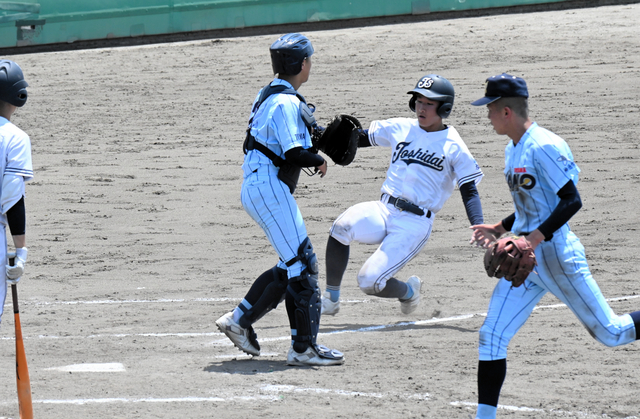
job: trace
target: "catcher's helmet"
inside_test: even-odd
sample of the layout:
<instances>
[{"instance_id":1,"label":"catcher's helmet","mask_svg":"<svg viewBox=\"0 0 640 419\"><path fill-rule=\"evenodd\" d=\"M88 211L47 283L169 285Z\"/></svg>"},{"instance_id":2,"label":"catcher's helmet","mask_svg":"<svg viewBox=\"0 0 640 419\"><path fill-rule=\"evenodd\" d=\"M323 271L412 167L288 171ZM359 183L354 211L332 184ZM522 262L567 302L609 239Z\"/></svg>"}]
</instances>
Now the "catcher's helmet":
<instances>
[{"instance_id":1,"label":"catcher's helmet","mask_svg":"<svg viewBox=\"0 0 640 419\"><path fill-rule=\"evenodd\" d=\"M452 84L445 78L435 74L430 74L422 77L417 83L415 88L407 93L412 95L409 104L410 109L415 112L416 94L419 94L429 99L441 102L441 103L437 110L437 114L442 118L447 118L451 112L453 106L455 94Z\"/></svg>"},{"instance_id":2,"label":"catcher's helmet","mask_svg":"<svg viewBox=\"0 0 640 419\"><path fill-rule=\"evenodd\" d=\"M270 50L272 65L274 74L297 75L301 70L304 59L311 56L314 52L313 46L308 38L298 33L291 33L282 36L271 45Z\"/></svg>"},{"instance_id":3,"label":"catcher's helmet","mask_svg":"<svg viewBox=\"0 0 640 419\"><path fill-rule=\"evenodd\" d=\"M0 60L0 100L7 102L15 106L20 107L25 104L28 96L26 88L28 84L24 79L23 73L19 65L12 61L6 60Z\"/></svg>"}]
</instances>

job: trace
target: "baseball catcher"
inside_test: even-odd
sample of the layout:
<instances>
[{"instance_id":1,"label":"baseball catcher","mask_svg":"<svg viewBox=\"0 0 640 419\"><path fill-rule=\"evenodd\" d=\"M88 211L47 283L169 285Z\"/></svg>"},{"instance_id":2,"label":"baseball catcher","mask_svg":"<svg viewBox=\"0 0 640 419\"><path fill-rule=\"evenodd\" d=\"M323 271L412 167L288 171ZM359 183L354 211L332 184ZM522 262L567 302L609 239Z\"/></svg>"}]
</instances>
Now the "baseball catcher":
<instances>
[{"instance_id":1,"label":"baseball catcher","mask_svg":"<svg viewBox=\"0 0 640 419\"><path fill-rule=\"evenodd\" d=\"M313 140L314 148L323 152L332 159L334 163L345 166L351 163L355 157L360 137L365 135L360 123L354 116L341 114L336 116L325 129L319 127L314 133Z\"/></svg>"},{"instance_id":2,"label":"baseball catcher","mask_svg":"<svg viewBox=\"0 0 640 419\"><path fill-rule=\"evenodd\" d=\"M512 282L512 286L517 287L522 285L537 264L534 251L530 244L525 237L508 236L495 241L486 251L484 259L485 269L489 277L503 278Z\"/></svg>"},{"instance_id":3,"label":"baseball catcher","mask_svg":"<svg viewBox=\"0 0 640 419\"><path fill-rule=\"evenodd\" d=\"M279 37L269 48L275 78L259 92L253 104L244 147L243 180L241 191L241 201L244 209L263 230L271 243L278 257L276 265L266 270L258 276L241 301L234 309L216 320L217 327L242 351L253 356L260 356L260 347L252 325L284 301L291 330L291 345L287 354L287 364L297 366L326 366L344 364L344 355L339 351L330 349L317 343L321 309L321 297L318 281L317 259L298 205L293 195L302 168L314 169L323 177L327 174L327 161L315 151L311 135L317 125L313 116L313 108L297 91L309 78L314 50L310 40L302 34L290 33Z\"/></svg>"}]
</instances>

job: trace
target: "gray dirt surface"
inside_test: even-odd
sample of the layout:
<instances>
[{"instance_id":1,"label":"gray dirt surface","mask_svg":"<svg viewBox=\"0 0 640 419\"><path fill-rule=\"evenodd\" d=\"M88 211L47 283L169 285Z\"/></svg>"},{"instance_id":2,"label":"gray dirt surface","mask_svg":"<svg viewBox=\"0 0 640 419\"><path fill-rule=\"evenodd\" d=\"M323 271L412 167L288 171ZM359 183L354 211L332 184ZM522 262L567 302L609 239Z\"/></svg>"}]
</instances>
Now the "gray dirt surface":
<instances>
[{"instance_id":1,"label":"gray dirt surface","mask_svg":"<svg viewBox=\"0 0 640 419\"><path fill-rule=\"evenodd\" d=\"M494 283L482 270L483 251L469 246L470 229L458 191L437 215L429 245L398 276L404 279L415 273L425 280L422 304L412 316L402 316L397 302L369 297L358 289L354 275L374 248L355 244L342 289L343 305L338 316L322 318L320 342L346 353L343 367L301 368L285 366L289 329L283 305L255 325L265 355L252 359L239 353L215 327L214 320L237 304L255 278L277 260L262 231L243 210L239 200L243 139L250 106L258 90L272 78L268 50L273 34L153 45L5 56L21 64L29 84L29 101L12 119L32 137L35 178L27 187L29 261L18 291L36 418L378 418L466 418L475 412L478 333ZM586 247L591 269L616 314L639 309L638 203L640 106L640 4L501 15L305 32L315 46L311 78L299 91L316 106L321 125L338 113L353 113L367 127L371 120L410 115L407 92L423 74L436 73L447 77L456 88L456 103L448 123L456 127L486 174L479 188L487 222L496 222L513 211L503 172L506 138L494 134L483 109L468 104L483 95L485 78L504 71L524 77L529 84L532 119L566 139L582 172L579 186L584 206L570 223ZM511 344L508 375L501 395L499 418L640 418L638 399L640 344L608 349L594 340L556 297L547 296ZM296 195L322 267L330 223L344 210L357 202L377 199L390 157L388 149L366 148L349 167L330 165L326 178L302 176ZM9 296L0 331L0 417L18 417L14 372L13 320ZM59 367L95 363L122 363L126 372L62 372Z\"/></svg>"}]
</instances>

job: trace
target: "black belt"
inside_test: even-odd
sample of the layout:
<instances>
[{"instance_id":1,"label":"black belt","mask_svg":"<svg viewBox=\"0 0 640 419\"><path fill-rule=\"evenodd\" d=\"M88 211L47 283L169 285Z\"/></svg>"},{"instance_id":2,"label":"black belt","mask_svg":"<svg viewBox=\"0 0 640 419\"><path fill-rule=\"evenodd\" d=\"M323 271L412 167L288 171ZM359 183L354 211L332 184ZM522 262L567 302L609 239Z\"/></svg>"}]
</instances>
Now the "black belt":
<instances>
[{"instance_id":1,"label":"black belt","mask_svg":"<svg viewBox=\"0 0 640 419\"><path fill-rule=\"evenodd\" d=\"M396 208L403 211L407 211L420 216L426 215L425 214L424 210L420 207L402 198L397 198L389 195L388 203L392 205ZM426 217L430 219L432 214L430 210L427 210Z\"/></svg>"}]
</instances>

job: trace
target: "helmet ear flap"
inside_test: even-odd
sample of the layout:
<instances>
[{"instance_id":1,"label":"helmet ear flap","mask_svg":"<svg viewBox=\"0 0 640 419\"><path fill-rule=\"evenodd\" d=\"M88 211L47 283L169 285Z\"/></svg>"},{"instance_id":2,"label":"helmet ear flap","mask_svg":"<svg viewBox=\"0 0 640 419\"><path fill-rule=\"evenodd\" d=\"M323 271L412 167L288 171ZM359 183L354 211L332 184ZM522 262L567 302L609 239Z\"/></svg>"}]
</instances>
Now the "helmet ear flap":
<instances>
[{"instance_id":1,"label":"helmet ear flap","mask_svg":"<svg viewBox=\"0 0 640 419\"><path fill-rule=\"evenodd\" d=\"M413 94L409 102L409 106L411 110L411 111L415 112L416 96L417 95Z\"/></svg>"},{"instance_id":2,"label":"helmet ear flap","mask_svg":"<svg viewBox=\"0 0 640 419\"><path fill-rule=\"evenodd\" d=\"M437 111L438 115L443 119L448 117L452 110L453 104L451 103L445 102L447 103L442 103L439 107Z\"/></svg>"}]
</instances>

